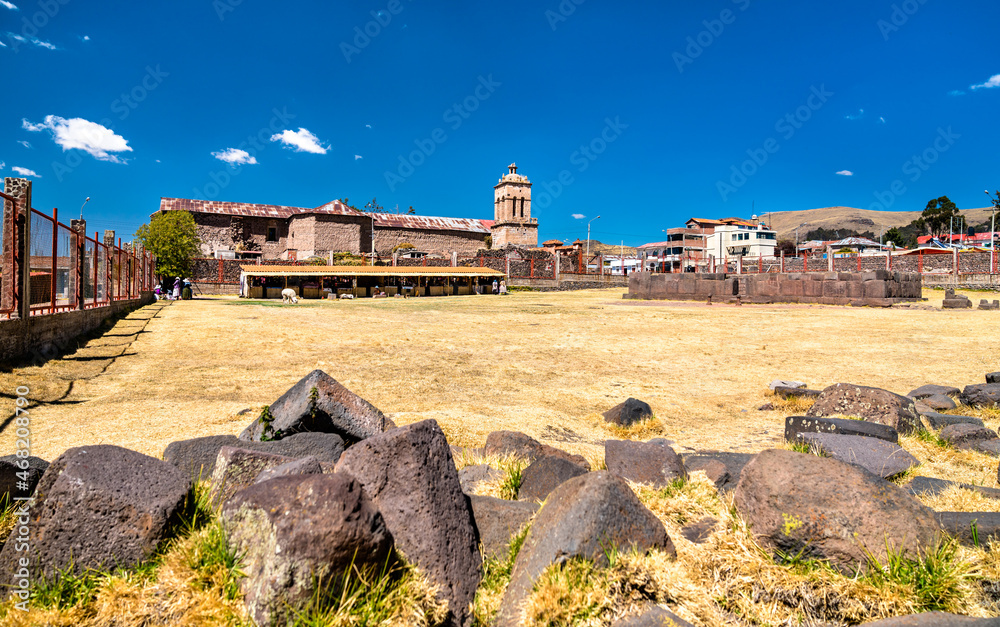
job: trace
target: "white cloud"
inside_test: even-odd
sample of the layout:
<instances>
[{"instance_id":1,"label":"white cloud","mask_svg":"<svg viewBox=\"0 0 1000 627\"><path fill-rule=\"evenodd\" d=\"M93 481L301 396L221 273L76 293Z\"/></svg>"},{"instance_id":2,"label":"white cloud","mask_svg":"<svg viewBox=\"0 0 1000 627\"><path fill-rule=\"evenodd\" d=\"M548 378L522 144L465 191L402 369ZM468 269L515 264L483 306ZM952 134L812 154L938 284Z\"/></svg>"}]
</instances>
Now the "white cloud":
<instances>
[{"instance_id":1,"label":"white cloud","mask_svg":"<svg viewBox=\"0 0 1000 627\"><path fill-rule=\"evenodd\" d=\"M985 82L981 84L971 86L971 90L976 90L985 88L987 89L996 88L1000 87L1000 73L991 77Z\"/></svg>"},{"instance_id":2,"label":"white cloud","mask_svg":"<svg viewBox=\"0 0 1000 627\"><path fill-rule=\"evenodd\" d=\"M317 136L304 128L300 128L297 132L286 130L281 133L274 135L270 138L272 142L279 141L284 144L286 148L292 148L297 152L307 152L317 154L326 154L330 147L322 145Z\"/></svg>"},{"instance_id":3,"label":"white cloud","mask_svg":"<svg viewBox=\"0 0 1000 627\"><path fill-rule=\"evenodd\" d=\"M8 37L22 43L30 43L36 46L51 50L57 49L56 46L50 43L34 37L28 39L23 36L8 32Z\"/></svg>"},{"instance_id":4,"label":"white cloud","mask_svg":"<svg viewBox=\"0 0 1000 627\"><path fill-rule=\"evenodd\" d=\"M4 41L0 40L0 47L7 47L7 45L2 42Z\"/></svg>"},{"instance_id":5,"label":"white cloud","mask_svg":"<svg viewBox=\"0 0 1000 627\"><path fill-rule=\"evenodd\" d=\"M18 7L12 3L6 0L0 0L0 4L10 10L18 10Z\"/></svg>"},{"instance_id":6,"label":"white cloud","mask_svg":"<svg viewBox=\"0 0 1000 627\"><path fill-rule=\"evenodd\" d=\"M879 121L881 124L885 124L886 122L885 118L880 116Z\"/></svg>"},{"instance_id":7,"label":"white cloud","mask_svg":"<svg viewBox=\"0 0 1000 627\"><path fill-rule=\"evenodd\" d=\"M355 161L364 159L363 158L363 156L359 155L355 155L354 158Z\"/></svg>"},{"instance_id":8,"label":"white cloud","mask_svg":"<svg viewBox=\"0 0 1000 627\"><path fill-rule=\"evenodd\" d=\"M258 164L257 160L246 151L234 148L228 148L219 152L211 152L212 156L224 162L234 165Z\"/></svg>"},{"instance_id":9,"label":"white cloud","mask_svg":"<svg viewBox=\"0 0 1000 627\"><path fill-rule=\"evenodd\" d=\"M961 90L953 90L948 93L949 96L957 97L966 95L966 92Z\"/></svg>"},{"instance_id":10,"label":"white cloud","mask_svg":"<svg viewBox=\"0 0 1000 627\"><path fill-rule=\"evenodd\" d=\"M32 148L31 143L25 140L19 140L18 143L22 145L24 147L29 149Z\"/></svg>"},{"instance_id":11,"label":"white cloud","mask_svg":"<svg viewBox=\"0 0 1000 627\"><path fill-rule=\"evenodd\" d=\"M87 42L88 42L92 39L88 36L90 35L85 35L82 37L82 41ZM0 0L1 1L3 0Z\"/></svg>"},{"instance_id":12,"label":"white cloud","mask_svg":"<svg viewBox=\"0 0 1000 627\"><path fill-rule=\"evenodd\" d=\"M1 170L5 167L5 163L1 161L0 162L0 170Z\"/></svg>"},{"instance_id":13,"label":"white cloud","mask_svg":"<svg viewBox=\"0 0 1000 627\"><path fill-rule=\"evenodd\" d=\"M586 216L583 214L572 214L572 216L574 219L581 220L585 218Z\"/></svg>"},{"instance_id":14,"label":"white cloud","mask_svg":"<svg viewBox=\"0 0 1000 627\"><path fill-rule=\"evenodd\" d=\"M857 114L850 114L845 116L845 119L852 121L861 120L864 116L864 110L860 109Z\"/></svg>"},{"instance_id":15,"label":"white cloud","mask_svg":"<svg viewBox=\"0 0 1000 627\"><path fill-rule=\"evenodd\" d=\"M372 125L370 124L365 124L366 128L371 129L372 127Z\"/></svg>"},{"instance_id":16,"label":"white cloud","mask_svg":"<svg viewBox=\"0 0 1000 627\"><path fill-rule=\"evenodd\" d=\"M25 168L15 166L11 167L12 171L22 176L28 176L38 178L42 177L32 170Z\"/></svg>"},{"instance_id":17,"label":"white cloud","mask_svg":"<svg viewBox=\"0 0 1000 627\"><path fill-rule=\"evenodd\" d=\"M854 176L854 172L847 170L844 170L836 172L837 175L851 177L849 176Z\"/></svg>"},{"instance_id":18,"label":"white cloud","mask_svg":"<svg viewBox=\"0 0 1000 627\"><path fill-rule=\"evenodd\" d=\"M72 149L83 150L98 160L116 163L127 163L121 157L113 153L131 152L132 148L128 144L127 140L102 125L80 118L65 119L58 116L48 115L40 124L33 124L25 119L21 120L24 129L35 132L47 130L52 133L54 141L66 151Z\"/></svg>"}]
</instances>

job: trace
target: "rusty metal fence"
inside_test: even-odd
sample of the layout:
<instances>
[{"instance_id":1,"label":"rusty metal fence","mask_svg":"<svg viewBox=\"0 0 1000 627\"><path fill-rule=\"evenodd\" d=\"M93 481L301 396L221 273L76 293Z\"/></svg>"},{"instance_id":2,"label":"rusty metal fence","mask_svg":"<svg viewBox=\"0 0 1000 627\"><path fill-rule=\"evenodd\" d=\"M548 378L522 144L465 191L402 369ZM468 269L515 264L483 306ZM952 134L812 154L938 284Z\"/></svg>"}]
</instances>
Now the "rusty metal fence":
<instances>
[{"instance_id":1,"label":"rusty metal fence","mask_svg":"<svg viewBox=\"0 0 1000 627\"><path fill-rule=\"evenodd\" d=\"M25 211L18 200L0 192L5 207L0 234L0 319L9 319L24 311L25 299L31 316L105 306L114 301L134 299L154 286L155 259L151 253L126 245L101 242L97 233L91 238L59 221L56 208L49 217L33 208Z\"/></svg>"}]
</instances>

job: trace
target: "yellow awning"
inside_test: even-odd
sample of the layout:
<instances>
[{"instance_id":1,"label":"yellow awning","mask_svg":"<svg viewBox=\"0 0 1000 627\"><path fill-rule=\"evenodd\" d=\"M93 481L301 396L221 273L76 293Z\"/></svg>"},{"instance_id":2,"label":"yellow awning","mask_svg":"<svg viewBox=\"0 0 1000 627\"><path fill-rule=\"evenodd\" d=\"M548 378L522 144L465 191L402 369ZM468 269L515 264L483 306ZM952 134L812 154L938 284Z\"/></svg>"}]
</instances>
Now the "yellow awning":
<instances>
[{"instance_id":1,"label":"yellow awning","mask_svg":"<svg viewBox=\"0 0 1000 627\"><path fill-rule=\"evenodd\" d=\"M361 277L365 276L378 277L505 277L503 272L487 267L435 267L413 266L292 266L264 265L241 265L242 272L249 276L280 277L305 276L312 277Z\"/></svg>"}]
</instances>

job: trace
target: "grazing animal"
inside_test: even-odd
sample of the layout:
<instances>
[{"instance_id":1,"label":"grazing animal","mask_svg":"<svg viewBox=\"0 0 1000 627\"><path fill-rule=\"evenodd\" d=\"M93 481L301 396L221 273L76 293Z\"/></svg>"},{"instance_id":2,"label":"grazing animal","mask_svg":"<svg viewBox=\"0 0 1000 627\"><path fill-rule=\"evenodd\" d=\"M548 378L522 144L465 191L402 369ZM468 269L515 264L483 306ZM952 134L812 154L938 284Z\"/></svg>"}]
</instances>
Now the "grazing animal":
<instances>
[{"instance_id":1,"label":"grazing animal","mask_svg":"<svg viewBox=\"0 0 1000 627\"><path fill-rule=\"evenodd\" d=\"M282 290L281 294L282 296L282 302L283 304L291 302L292 303L297 303L298 299L294 290L289 288L287 288Z\"/></svg>"}]
</instances>

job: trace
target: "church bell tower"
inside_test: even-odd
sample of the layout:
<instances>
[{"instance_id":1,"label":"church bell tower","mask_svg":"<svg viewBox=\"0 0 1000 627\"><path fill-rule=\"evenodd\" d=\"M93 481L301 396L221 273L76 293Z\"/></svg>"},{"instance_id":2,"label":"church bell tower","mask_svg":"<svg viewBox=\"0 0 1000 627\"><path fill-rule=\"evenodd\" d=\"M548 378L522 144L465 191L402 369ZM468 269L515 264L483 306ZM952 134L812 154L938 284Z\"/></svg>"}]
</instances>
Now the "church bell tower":
<instances>
[{"instance_id":1,"label":"church bell tower","mask_svg":"<svg viewBox=\"0 0 1000 627\"><path fill-rule=\"evenodd\" d=\"M519 247L538 247L538 226L537 219L531 217L531 183L526 176L518 174L516 164L512 163L509 167L509 172L501 178L495 187L494 199L495 203L494 224L492 228L492 247L496 249L503 248L510 244Z\"/></svg>"}]
</instances>

